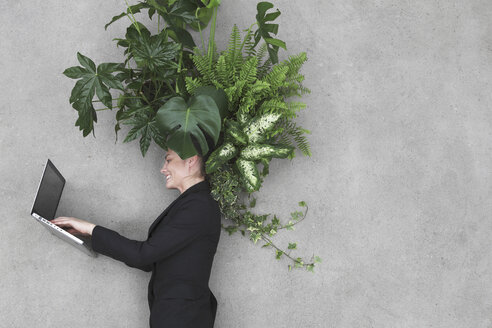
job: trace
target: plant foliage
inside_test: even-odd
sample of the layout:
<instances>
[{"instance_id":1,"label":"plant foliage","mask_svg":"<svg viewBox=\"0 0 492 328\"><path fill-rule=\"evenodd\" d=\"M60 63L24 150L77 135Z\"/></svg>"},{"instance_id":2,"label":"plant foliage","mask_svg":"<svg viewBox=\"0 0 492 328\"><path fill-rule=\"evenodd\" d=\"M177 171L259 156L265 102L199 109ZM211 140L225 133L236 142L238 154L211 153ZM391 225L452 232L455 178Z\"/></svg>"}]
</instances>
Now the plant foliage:
<instances>
[{"instance_id":1,"label":"plant foliage","mask_svg":"<svg viewBox=\"0 0 492 328\"><path fill-rule=\"evenodd\" d=\"M230 234L239 231L254 242L262 240L265 247L273 248L276 260L285 256L292 261L288 268L305 268L310 272L321 259L313 255L310 261L289 254L297 248L297 243L290 242L285 250L277 246L271 239L280 229L293 230L294 226L305 218L308 208L305 202L298 202L303 211L294 211L287 223L282 223L277 216L255 214L251 211L257 201L251 194L259 190L269 172L269 164L273 158L294 158L296 149L308 157L312 154L305 134L311 133L294 122L298 112L306 107L303 103L290 100L310 92L302 84L304 77L299 71L307 58L304 51L279 63L278 48L286 49L285 43L273 37L278 31L278 24L273 23L281 11L267 12L274 7L270 2L258 2L256 21L242 36L237 26L233 26L227 49L219 53L215 45L215 27L219 0L147 0L128 7L126 11L113 17L105 28L125 16L131 21L124 38L115 39L118 46L124 48L124 63L104 63L96 66L92 60L78 52L77 57L81 66L70 67L63 72L68 78L77 79L69 101L78 113L76 124L85 136L94 132L94 124L97 120L96 111L117 108L115 129L116 139L122 123L130 128L123 142L128 142L139 138L141 154L145 155L152 141L164 149L171 148L182 158L187 158L199 152L210 153L206 165L214 198L218 201L223 215L233 223L222 227ZM153 33L134 17L145 10L151 19L157 15L157 33ZM198 30L201 36L201 48L197 46L187 28ZM210 23L210 35L206 48L201 31ZM210 149L206 139L212 139L216 148ZM107 107L96 109L93 103L100 103ZM112 99L111 89L121 94ZM255 24L258 30L251 31Z\"/></svg>"}]
</instances>

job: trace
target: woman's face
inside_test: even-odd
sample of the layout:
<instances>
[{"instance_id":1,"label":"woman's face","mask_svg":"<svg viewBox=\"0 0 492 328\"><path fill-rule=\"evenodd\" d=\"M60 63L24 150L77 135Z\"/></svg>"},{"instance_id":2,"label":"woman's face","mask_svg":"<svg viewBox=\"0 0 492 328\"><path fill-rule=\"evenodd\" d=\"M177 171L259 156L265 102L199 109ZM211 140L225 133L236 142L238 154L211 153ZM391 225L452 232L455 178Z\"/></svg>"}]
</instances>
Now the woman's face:
<instances>
[{"instance_id":1,"label":"woman's face","mask_svg":"<svg viewBox=\"0 0 492 328\"><path fill-rule=\"evenodd\" d=\"M160 172L166 176L166 187L169 189L179 189L182 193L183 185L183 179L189 175L189 171L185 160L181 159L177 153L170 149L168 149L165 159L164 164Z\"/></svg>"}]
</instances>

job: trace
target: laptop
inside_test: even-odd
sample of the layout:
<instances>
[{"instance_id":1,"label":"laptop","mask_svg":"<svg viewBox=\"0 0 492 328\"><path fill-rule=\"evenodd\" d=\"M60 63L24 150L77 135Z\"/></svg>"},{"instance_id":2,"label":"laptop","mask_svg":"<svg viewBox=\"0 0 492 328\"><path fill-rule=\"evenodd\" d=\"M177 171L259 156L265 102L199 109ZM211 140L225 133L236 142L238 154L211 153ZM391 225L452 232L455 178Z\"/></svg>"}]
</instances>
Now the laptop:
<instances>
[{"instance_id":1,"label":"laptop","mask_svg":"<svg viewBox=\"0 0 492 328\"><path fill-rule=\"evenodd\" d=\"M48 159L43 171L42 175L31 211L31 216L33 217L53 234L72 245L86 254L90 256L96 257L97 255L92 249L89 238L76 236L72 234L52 223L50 221L54 219L56 212L62 193L65 183L65 179L51 161Z\"/></svg>"}]
</instances>

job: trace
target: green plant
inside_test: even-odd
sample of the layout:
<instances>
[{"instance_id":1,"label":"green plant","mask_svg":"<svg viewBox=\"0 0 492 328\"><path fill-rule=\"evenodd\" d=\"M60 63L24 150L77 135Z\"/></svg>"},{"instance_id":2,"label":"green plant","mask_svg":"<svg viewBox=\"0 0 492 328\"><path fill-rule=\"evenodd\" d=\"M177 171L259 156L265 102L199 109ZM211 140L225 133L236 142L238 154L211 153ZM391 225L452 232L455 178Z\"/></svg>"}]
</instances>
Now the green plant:
<instances>
[{"instance_id":1,"label":"green plant","mask_svg":"<svg viewBox=\"0 0 492 328\"><path fill-rule=\"evenodd\" d=\"M310 131L297 126L293 120L305 105L288 99L310 92L301 83L304 78L299 72L307 54L302 53L278 63L278 50L285 47L285 42L271 37L278 32L278 24L271 23L280 15L279 11L267 13L274 5L261 1L257 6L257 22L250 27L242 40L238 27L234 26L227 49L219 54L215 45L215 27L219 0L147 0L128 7L126 12L113 17L106 27L124 16L131 21L124 38L114 39L124 50L124 63L104 63L96 66L92 60L78 53L79 66L68 68L63 72L68 78L78 79L72 91L70 102L79 115L76 124L85 136L94 132L94 124L97 120L97 111L117 108L115 129L116 139L121 124L129 125L130 129L123 142L128 142L140 138L140 150L144 157L152 140L161 147L174 149L182 159L197 154L191 138L196 140L204 154L209 152L206 135L210 137L216 145L206 164L211 184L213 197L218 200L222 213L234 223L223 228L230 233L240 231L255 243L261 239L266 243L262 246L274 248L277 260L284 255L293 261L289 267L304 267L311 272L320 258L313 256L310 262L290 254L298 245L290 242L286 249L280 249L270 238L282 229L292 230L295 224L303 220L308 212L305 202L298 203L305 211L293 211L289 222L283 225L276 215L260 215L250 212L257 200L245 202L245 192L250 201L253 193L259 190L264 179L269 173L269 163L274 158L294 158L296 147L306 156L312 155L305 134ZM157 33L153 34L134 16L145 9L150 18L157 16ZM201 48L197 47L187 28L199 30L201 38ZM210 36L206 47L201 31L210 23ZM110 88L122 93L116 98L111 98ZM107 107L96 109L93 103L100 103ZM257 164L262 164L262 171L258 170ZM256 25L257 31L251 30Z\"/></svg>"},{"instance_id":2,"label":"green plant","mask_svg":"<svg viewBox=\"0 0 492 328\"><path fill-rule=\"evenodd\" d=\"M290 256L291 250L297 247L297 243L290 243L286 250L282 250L270 238L282 229L292 230L295 224L303 220L307 212L307 205L303 202L299 202L300 206L306 208L304 213L297 211L291 213L291 220L286 224L281 224L277 216L253 214L250 210L256 202L241 203L241 194L245 191L249 194L259 190L264 177L269 173L269 164L272 158L295 158L294 148L300 149L304 155L310 156L311 152L305 134L310 132L298 126L292 121L297 115L298 111L305 108L304 104L287 100L293 96L301 96L310 91L301 84L304 78L298 71L307 58L305 53L301 53L277 64L272 64L272 58L263 59L267 45L265 44L256 51L251 27L241 41L239 29L235 25L230 36L228 49L219 54L214 55L214 60L210 62L207 55L196 48L193 58L199 77L186 77L186 88L191 94L205 85L211 85L226 92L228 104L221 135L222 143L210 156L206 164L207 172L211 175L212 193L219 203L224 214L235 223L224 228L231 234L239 230L244 235L249 232L249 238L255 243L260 239L265 242L264 247L273 247L277 259L285 255L293 261L295 267L305 267L311 271L319 257L313 257L310 263L301 258ZM261 163L264 168L261 172L256 166Z\"/></svg>"},{"instance_id":3,"label":"green plant","mask_svg":"<svg viewBox=\"0 0 492 328\"><path fill-rule=\"evenodd\" d=\"M70 101L74 109L78 111L79 117L76 123L85 136L94 131L94 124L97 120L97 111L118 108L116 115L117 122L115 128L116 138L122 124L132 127L123 142L128 142L140 137L140 149L144 157L152 140L161 147L167 149L165 132L161 131L156 121L157 111L175 96L189 100L189 95L184 88L184 79L194 67L190 57L195 44L191 35L185 28L189 27L200 30L205 27L217 10L218 1L174 0L150 0L128 7L126 12L113 17L106 27L123 17L128 17L131 21L124 38L115 39L117 45L124 48L125 62L120 64L104 63L96 67L92 60L78 53L78 58L82 67L78 66L66 69L64 73L68 78L79 79L74 87ZM134 15L147 8L149 18L158 15L158 33L154 35L141 23L137 21ZM184 147L175 149L181 155L187 155L195 151L189 142ZM209 101L204 103L203 110L211 112L218 109ZM112 99L109 89L119 90L123 93L117 99ZM107 107L95 109L93 102L99 102ZM217 140L218 130L214 129L213 139ZM92 101L95 94L100 101ZM160 24L161 18L165 25L161 28ZM183 112L189 108L181 108ZM219 119L215 124L221 124Z\"/></svg>"}]
</instances>

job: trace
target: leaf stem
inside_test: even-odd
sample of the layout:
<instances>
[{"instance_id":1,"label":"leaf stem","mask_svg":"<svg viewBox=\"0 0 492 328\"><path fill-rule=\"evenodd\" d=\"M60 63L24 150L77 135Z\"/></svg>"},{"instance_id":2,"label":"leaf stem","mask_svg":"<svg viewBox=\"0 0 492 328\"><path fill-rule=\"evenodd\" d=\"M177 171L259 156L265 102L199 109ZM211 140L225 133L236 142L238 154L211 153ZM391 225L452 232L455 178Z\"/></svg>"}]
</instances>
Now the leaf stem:
<instances>
[{"instance_id":1,"label":"leaf stem","mask_svg":"<svg viewBox=\"0 0 492 328\"><path fill-rule=\"evenodd\" d=\"M140 97L128 96L123 96L123 98L130 99L140 99ZM93 103L98 102L103 102L100 100L92 100ZM111 101L116 101L119 99L117 98L112 98Z\"/></svg>"},{"instance_id":2,"label":"leaf stem","mask_svg":"<svg viewBox=\"0 0 492 328\"><path fill-rule=\"evenodd\" d=\"M201 26L201 24L200 20L199 20L197 15L198 13L198 7L195 14L195 16L198 20L198 27L200 34L201 41L202 47L202 51L205 51L205 46L204 41L203 34Z\"/></svg>"},{"instance_id":3,"label":"leaf stem","mask_svg":"<svg viewBox=\"0 0 492 328\"><path fill-rule=\"evenodd\" d=\"M216 23L217 13L218 11L217 7L214 7L213 10L212 24L211 24L209 40L208 49L208 53L209 65L212 66L214 54L215 52L215 35Z\"/></svg>"},{"instance_id":4,"label":"leaf stem","mask_svg":"<svg viewBox=\"0 0 492 328\"><path fill-rule=\"evenodd\" d=\"M145 95L141 90L140 93L140 94L147 104L150 106L151 104L148 100Z\"/></svg>"},{"instance_id":5,"label":"leaf stem","mask_svg":"<svg viewBox=\"0 0 492 328\"><path fill-rule=\"evenodd\" d=\"M179 94L179 85L178 81L180 76L179 75L180 71L181 72L182 61L183 49L183 45L181 45L181 49L179 57L178 66L179 64L178 68L177 73L178 71L178 77L176 79L176 86L175 84L176 89L176 93Z\"/></svg>"},{"instance_id":6,"label":"leaf stem","mask_svg":"<svg viewBox=\"0 0 492 328\"><path fill-rule=\"evenodd\" d=\"M283 229L287 227L291 227L297 224L306 218L306 217L308 210L308 206L306 205L305 204L306 210L303 217L299 220L294 223L285 225L280 226L282 227L277 228L277 230Z\"/></svg>"},{"instance_id":7,"label":"leaf stem","mask_svg":"<svg viewBox=\"0 0 492 328\"><path fill-rule=\"evenodd\" d=\"M170 98L171 96L169 95L165 95L167 96L163 96L158 98L153 99L151 103L153 103L158 102L156 101L166 98Z\"/></svg>"},{"instance_id":8,"label":"leaf stem","mask_svg":"<svg viewBox=\"0 0 492 328\"><path fill-rule=\"evenodd\" d=\"M156 97L158 96L163 84L164 83L159 83L156 93ZM160 99L158 98L153 98L155 99L151 102L153 102L157 99Z\"/></svg>"},{"instance_id":9,"label":"leaf stem","mask_svg":"<svg viewBox=\"0 0 492 328\"><path fill-rule=\"evenodd\" d=\"M165 83L170 91L171 91L176 94L173 87L172 86L169 82L170 81L165 81Z\"/></svg>"},{"instance_id":10,"label":"leaf stem","mask_svg":"<svg viewBox=\"0 0 492 328\"><path fill-rule=\"evenodd\" d=\"M290 252L288 253L278 247L267 237L262 233L261 234L261 238L266 242L284 255L291 259L294 263L298 263L301 264L297 259L289 255ZM302 262L302 265L304 267L309 265L313 265L315 263L306 263Z\"/></svg>"},{"instance_id":11,"label":"leaf stem","mask_svg":"<svg viewBox=\"0 0 492 328\"><path fill-rule=\"evenodd\" d=\"M130 6L129 5L127 0L125 0L125 2L132 17L131 19L128 15L129 14L126 14L127 18L128 16L130 20L137 30L140 36L141 34L141 32L138 25L133 13Z\"/></svg>"}]
</instances>

